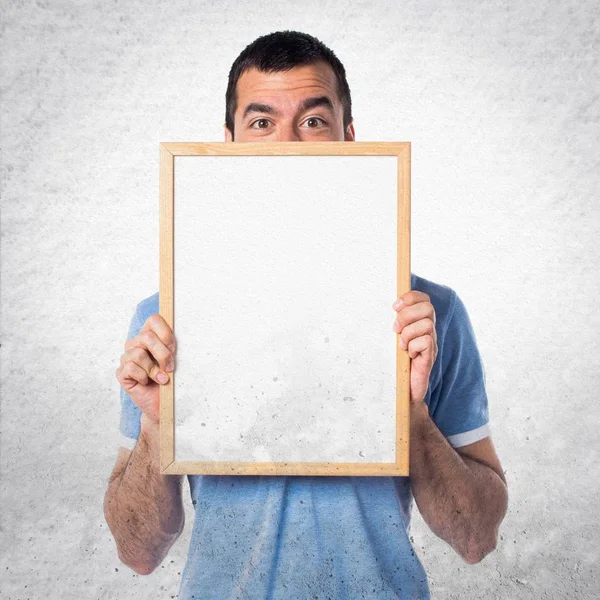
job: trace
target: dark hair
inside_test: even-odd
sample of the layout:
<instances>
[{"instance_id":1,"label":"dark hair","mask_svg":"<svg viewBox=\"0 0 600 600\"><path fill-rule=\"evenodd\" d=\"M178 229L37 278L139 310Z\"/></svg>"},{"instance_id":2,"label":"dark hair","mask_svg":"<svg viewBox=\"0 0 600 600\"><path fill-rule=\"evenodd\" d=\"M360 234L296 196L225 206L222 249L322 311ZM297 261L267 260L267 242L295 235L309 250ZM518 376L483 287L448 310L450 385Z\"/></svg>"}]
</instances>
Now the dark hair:
<instances>
[{"instance_id":1,"label":"dark hair","mask_svg":"<svg viewBox=\"0 0 600 600\"><path fill-rule=\"evenodd\" d=\"M231 67L226 94L226 109L225 124L234 136L234 117L237 106L236 84L243 72L253 68L265 73L291 70L293 67L311 64L318 61L325 61L331 66L336 77L338 97L343 107L343 122L344 132L352 121L351 106L351 96L344 67L333 51L313 36L297 31L284 30L272 33L259 37L242 51Z\"/></svg>"}]
</instances>

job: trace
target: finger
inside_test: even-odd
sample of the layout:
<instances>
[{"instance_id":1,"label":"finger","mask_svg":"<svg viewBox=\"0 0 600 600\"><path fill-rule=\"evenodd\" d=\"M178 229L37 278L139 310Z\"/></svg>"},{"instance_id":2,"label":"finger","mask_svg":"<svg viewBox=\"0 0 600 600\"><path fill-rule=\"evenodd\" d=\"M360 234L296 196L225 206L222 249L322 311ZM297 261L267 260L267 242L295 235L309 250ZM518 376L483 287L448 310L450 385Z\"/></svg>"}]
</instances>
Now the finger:
<instances>
[{"instance_id":1,"label":"finger","mask_svg":"<svg viewBox=\"0 0 600 600\"><path fill-rule=\"evenodd\" d=\"M159 376L161 372L161 368L156 363L144 348L140 347L135 347L121 355L121 365L123 366L128 362L133 362L145 370L148 375L155 381L159 383L166 383ZM164 370L168 372L173 370L173 366L172 362L167 364L166 368Z\"/></svg>"},{"instance_id":2,"label":"finger","mask_svg":"<svg viewBox=\"0 0 600 600\"><path fill-rule=\"evenodd\" d=\"M157 363L161 369L166 371L174 369L174 354L166 347L153 330L143 331L133 338L129 339L125 344L126 353L138 348L140 348L149 354L151 359Z\"/></svg>"},{"instance_id":3,"label":"finger","mask_svg":"<svg viewBox=\"0 0 600 600\"><path fill-rule=\"evenodd\" d=\"M412 323L427 318L431 319L435 326L435 310L432 304L428 302L422 302L417 304L403 308L397 312L394 322L398 324L397 331L402 331L403 328Z\"/></svg>"},{"instance_id":4,"label":"finger","mask_svg":"<svg viewBox=\"0 0 600 600\"><path fill-rule=\"evenodd\" d=\"M411 340L421 336L428 335L433 338L435 335L435 328L431 319L421 319L421 320L406 326L399 333L399 342L402 348L407 348Z\"/></svg>"},{"instance_id":5,"label":"finger","mask_svg":"<svg viewBox=\"0 0 600 600\"><path fill-rule=\"evenodd\" d=\"M173 353L176 351L176 342L171 328L160 314L154 314L149 316L140 331L140 333L149 330L153 331L161 342Z\"/></svg>"},{"instance_id":6,"label":"finger","mask_svg":"<svg viewBox=\"0 0 600 600\"><path fill-rule=\"evenodd\" d=\"M164 370L158 365L152 359L144 349L137 347L128 352L130 362L133 362L145 370L149 377L156 382L162 384L167 383L169 379L166 371L173 371L172 364L170 362Z\"/></svg>"},{"instance_id":7,"label":"finger","mask_svg":"<svg viewBox=\"0 0 600 600\"><path fill-rule=\"evenodd\" d=\"M410 306L416 304L420 302L430 302L430 297L426 293L416 290L412 290L398 297L398 299L392 304L392 308L398 310L405 306Z\"/></svg>"},{"instance_id":8,"label":"finger","mask_svg":"<svg viewBox=\"0 0 600 600\"><path fill-rule=\"evenodd\" d=\"M128 362L117 369L116 374L118 380L122 387L127 391L131 390L138 383L144 386L148 385L150 380L147 372L137 364L132 362Z\"/></svg>"},{"instance_id":9,"label":"finger","mask_svg":"<svg viewBox=\"0 0 600 600\"><path fill-rule=\"evenodd\" d=\"M413 339L409 342L407 350L410 358L415 359L420 354L422 354L430 364L433 364L435 351L434 350L435 344L433 338L429 335L425 335Z\"/></svg>"},{"instance_id":10,"label":"finger","mask_svg":"<svg viewBox=\"0 0 600 600\"><path fill-rule=\"evenodd\" d=\"M151 360L147 353L141 347L124 354L121 358L122 370L126 369L131 370L132 368L135 373L139 373L138 369L141 369L145 374L145 383L142 384L147 386L150 380L160 384L164 384L168 382L169 378L167 373L161 370L159 366L155 362ZM138 378L139 383L143 382Z\"/></svg>"}]
</instances>

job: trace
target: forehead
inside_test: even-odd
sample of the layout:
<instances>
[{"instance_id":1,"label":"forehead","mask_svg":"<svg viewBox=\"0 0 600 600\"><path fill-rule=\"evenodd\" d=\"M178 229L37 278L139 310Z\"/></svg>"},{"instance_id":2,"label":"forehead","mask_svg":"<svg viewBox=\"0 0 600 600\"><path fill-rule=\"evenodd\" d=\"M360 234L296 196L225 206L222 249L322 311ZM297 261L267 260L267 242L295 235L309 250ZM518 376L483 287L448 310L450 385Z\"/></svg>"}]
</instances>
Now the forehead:
<instances>
[{"instance_id":1,"label":"forehead","mask_svg":"<svg viewBox=\"0 0 600 600\"><path fill-rule=\"evenodd\" d=\"M330 65L324 62L320 61L309 65L297 66L287 71L271 72L267 73L259 71L255 68L250 69L242 73L237 83L237 110L243 110L244 106L249 102L269 99L270 101L285 100L295 101L309 95L328 95L334 103L338 101L336 77Z\"/></svg>"}]
</instances>

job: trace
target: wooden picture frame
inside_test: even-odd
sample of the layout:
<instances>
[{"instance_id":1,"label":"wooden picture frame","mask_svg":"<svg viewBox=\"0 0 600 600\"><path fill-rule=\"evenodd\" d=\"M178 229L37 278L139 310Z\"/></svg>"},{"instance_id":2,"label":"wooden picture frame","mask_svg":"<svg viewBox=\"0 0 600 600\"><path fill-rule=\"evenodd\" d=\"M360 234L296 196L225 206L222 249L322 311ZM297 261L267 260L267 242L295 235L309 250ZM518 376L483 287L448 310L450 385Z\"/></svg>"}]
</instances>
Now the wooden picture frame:
<instances>
[{"instance_id":1,"label":"wooden picture frame","mask_svg":"<svg viewBox=\"0 0 600 600\"><path fill-rule=\"evenodd\" d=\"M160 143L160 267L159 312L174 332L177 343L175 367L168 384L160 386L160 470L162 474L408 476L410 363L407 351L400 349L392 324L395 314L390 304L410 289L410 142L263 142L259 143ZM356 395L344 391L352 382L360 392ZM386 393L371 393L375 386Z\"/></svg>"}]
</instances>

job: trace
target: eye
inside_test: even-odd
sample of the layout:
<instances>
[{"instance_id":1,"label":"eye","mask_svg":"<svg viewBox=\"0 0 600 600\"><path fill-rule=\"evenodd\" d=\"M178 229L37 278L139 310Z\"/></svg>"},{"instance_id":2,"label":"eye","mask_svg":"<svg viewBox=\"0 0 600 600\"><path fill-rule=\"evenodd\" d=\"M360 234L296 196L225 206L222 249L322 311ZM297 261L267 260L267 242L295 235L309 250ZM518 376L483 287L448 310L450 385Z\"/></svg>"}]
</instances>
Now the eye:
<instances>
[{"instance_id":1,"label":"eye","mask_svg":"<svg viewBox=\"0 0 600 600\"><path fill-rule=\"evenodd\" d=\"M308 123L312 121L319 121L324 125L326 125L327 124L325 120L319 117L311 117L306 120L306 123ZM316 128L315 126L311 126L308 128Z\"/></svg>"},{"instance_id":2,"label":"eye","mask_svg":"<svg viewBox=\"0 0 600 600\"><path fill-rule=\"evenodd\" d=\"M265 118L260 118L249 124L249 128L264 130L268 128L267 124L270 123L270 120ZM319 117L310 117L304 122L307 123L313 122L317 124L308 126L308 128L313 129L319 128L318 122L320 122L322 126L326 126L327 122L323 119ZM259 126L260 122L264 124L264 126Z\"/></svg>"},{"instance_id":3,"label":"eye","mask_svg":"<svg viewBox=\"0 0 600 600\"><path fill-rule=\"evenodd\" d=\"M263 122L264 123L269 123L269 120L265 118L260 118L250 124L250 128L259 129L264 129L267 127L254 127L255 124Z\"/></svg>"}]
</instances>

